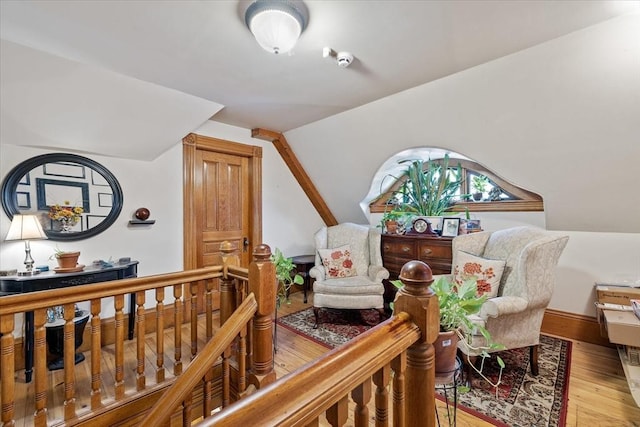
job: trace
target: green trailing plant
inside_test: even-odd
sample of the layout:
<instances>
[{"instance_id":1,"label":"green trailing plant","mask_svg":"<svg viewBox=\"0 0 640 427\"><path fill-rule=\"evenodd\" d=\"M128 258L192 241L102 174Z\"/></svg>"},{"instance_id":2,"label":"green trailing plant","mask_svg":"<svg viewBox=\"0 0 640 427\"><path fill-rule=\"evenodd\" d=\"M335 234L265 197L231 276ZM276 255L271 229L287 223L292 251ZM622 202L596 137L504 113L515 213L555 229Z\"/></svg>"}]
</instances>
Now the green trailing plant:
<instances>
[{"instance_id":1,"label":"green trailing plant","mask_svg":"<svg viewBox=\"0 0 640 427\"><path fill-rule=\"evenodd\" d=\"M277 292L277 303L278 307L284 302L291 303L288 297L290 289L293 284L303 285L304 281L303 277L299 274L292 274L292 272L296 267L291 258L285 257L281 251L277 247L271 256L271 260L274 264L276 272L276 277L278 281Z\"/></svg>"},{"instance_id":2,"label":"green trailing plant","mask_svg":"<svg viewBox=\"0 0 640 427\"><path fill-rule=\"evenodd\" d=\"M400 163L410 162L400 179L404 178L404 182L393 194L401 199L397 209L419 216L440 216L455 203L456 199L460 197L459 190L463 181L463 175L460 163L454 168L449 167L449 156L445 155L441 163L429 159L426 163L422 160L405 160Z\"/></svg>"},{"instance_id":3,"label":"green trailing plant","mask_svg":"<svg viewBox=\"0 0 640 427\"><path fill-rule=\"evenodd\" d=\"M447 276L439 276L430 287L438 298L440 314L440 332L455 331L463 345L474 352L478 352L481 359L479 369L472 361L467 353L467 362L477 373L495 389L497 395L497 388L501 382L502 373L505 366L504 361L498 355L496 358L500 371L497 381L493 382L483 374L485 360L491 357L488 351L504 349L504 345L494 343L489 332L484 326L474 323L468 316L478 313L487 299L487 295L477 296L477 283L475 278L471 278L460 284L455 283ZM486 345L480 348L472 347L470 333L477 330L485 339ZM404 286L400 280L394 280L393 285L398 289ZM460 386L459 391L464 392L469 390L469 386Z\"/></svg>"}]
</instances>

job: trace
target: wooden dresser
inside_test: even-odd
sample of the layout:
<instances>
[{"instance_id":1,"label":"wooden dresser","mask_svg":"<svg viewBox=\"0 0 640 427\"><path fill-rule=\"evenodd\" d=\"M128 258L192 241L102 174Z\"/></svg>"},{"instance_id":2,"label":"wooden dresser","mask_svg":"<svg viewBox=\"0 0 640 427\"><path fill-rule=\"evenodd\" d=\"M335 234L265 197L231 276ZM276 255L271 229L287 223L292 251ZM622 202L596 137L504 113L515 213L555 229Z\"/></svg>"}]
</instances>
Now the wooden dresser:
<instances>
[{"instance_id":1,"label":"wooden dresser","mask_svg":"<svg viewBox=\"0 0 640 427\"><path fill-rule=\"evenodd\" d=\"M431 267L433 274L447 274L451 273L452 256L452 237L447 237L416 235L406 235L382 234L381 248L383 263L384 267L388 269L390 273L390 279L394 280L397 279L401 269L406 262L413 260L419 260L425 262Z\"/></svg>"}]
</instances>

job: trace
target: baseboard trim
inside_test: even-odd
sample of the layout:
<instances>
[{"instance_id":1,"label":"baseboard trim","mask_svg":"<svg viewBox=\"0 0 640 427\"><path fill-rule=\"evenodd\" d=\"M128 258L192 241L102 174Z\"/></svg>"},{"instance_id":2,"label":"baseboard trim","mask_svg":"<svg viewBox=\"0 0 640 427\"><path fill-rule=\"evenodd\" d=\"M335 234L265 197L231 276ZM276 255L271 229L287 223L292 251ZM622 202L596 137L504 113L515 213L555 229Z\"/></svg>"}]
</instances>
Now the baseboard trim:
<instances>
[{"instance_id":1,"label":"baseboard trim","mask_svg":"<svg viewBox=\"0 0 640 427\"><path fill-rule=\"evenodd\" d=\"M546 334L558 336L574 340L582 341L593 344L605 346L612 346L607 337L602 336L600 330L600 326L595 317L588 316L560 311L552 309L546 309L542 325L541 332Z\"/></svg>"}]
</instances>

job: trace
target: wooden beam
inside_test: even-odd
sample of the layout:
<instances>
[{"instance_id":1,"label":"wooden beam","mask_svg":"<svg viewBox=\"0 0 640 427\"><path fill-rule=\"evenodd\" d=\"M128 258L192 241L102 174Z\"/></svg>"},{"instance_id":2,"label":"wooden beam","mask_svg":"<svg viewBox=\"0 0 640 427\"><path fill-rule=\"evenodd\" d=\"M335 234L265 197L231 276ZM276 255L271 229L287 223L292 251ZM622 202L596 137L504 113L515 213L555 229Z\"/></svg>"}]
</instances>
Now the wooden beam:
<instances>
[{"instance_id":1,"label":"wooden beam","mask_svg":"<svg viewBox=\"0 0 640 427\"><path fill-rule=\"evenodd\" d=\"M272 142L309 199L327 226L337 225L338 223L336 219L295 155L284 136L280 133L260 128L252 129L252 137Z\"/></svg>"}]
</instances>

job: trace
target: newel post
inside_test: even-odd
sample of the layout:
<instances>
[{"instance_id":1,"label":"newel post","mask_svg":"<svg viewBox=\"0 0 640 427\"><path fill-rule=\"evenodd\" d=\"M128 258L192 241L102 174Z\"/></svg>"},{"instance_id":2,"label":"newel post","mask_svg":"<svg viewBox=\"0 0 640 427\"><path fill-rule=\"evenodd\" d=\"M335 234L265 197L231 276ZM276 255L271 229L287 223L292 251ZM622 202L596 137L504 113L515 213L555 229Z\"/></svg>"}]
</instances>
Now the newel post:
<instances>
[{"instance_id":1,"label":"newel post","mask_svg":"<svg viewBox=\"0 0 640 427\"><path fill-rule=\"evenodd\" d=\"M265 244L260 244L254 249L252 262L249 267L249 291L254 293L258 306L253 322L253 370L248 381L260 389L275 380L273 352L273 317L275 312L276 296L276 286L275 265L270 261L271 253L270 247Z\"/></svg>"},{"instance_id":2,"label":"newel post","mask_svg":"<svg viewBox=\"0 0 640 427\"><path fill-rule=\"evenodd\" d=\"M421 338L407 350L407 360L405 397L406 396L405 414L406 426L435 426L435 354L433 343L436 339L439 331L439 309L437 297L429 287L434 281L430 267L426 263L419 261L410 261L403 266L399 277L404 286L398 291L394 303L394 312L405 312L411 315L411 320L421 329Z\"/></svg>"},{"instance_id":3,"label":"newel post","mask_svg":"<svg viewBox=\"0 0 640 427\"><path fill-rule=\"evenodd\" d=\"M224 324L229 317L230 317L237 307L236 291L233 279L228 277L228 266L239 266L240 262L236 246L227 240L221 243L220 248L222 256L223 276L220 280L220 325Z\"/></svg>"}]
</instances>

